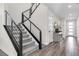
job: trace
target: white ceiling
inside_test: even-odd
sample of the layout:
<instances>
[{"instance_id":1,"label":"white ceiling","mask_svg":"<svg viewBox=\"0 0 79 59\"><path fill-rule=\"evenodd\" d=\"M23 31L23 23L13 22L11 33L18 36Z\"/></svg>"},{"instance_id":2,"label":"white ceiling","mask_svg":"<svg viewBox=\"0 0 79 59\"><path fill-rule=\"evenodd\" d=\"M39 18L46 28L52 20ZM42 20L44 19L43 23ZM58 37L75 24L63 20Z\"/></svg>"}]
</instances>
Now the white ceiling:
<instances>
[{"instance_id":1,"label":"white ceiling","mask_svg":"<svg viewBox=\"0 0 79 59\"><path fill-rule=\"evenodd\" d=\"M70 14L72 14L74 16L79 16L79 4L77 3L47 3L44 5L48 6L49 9L53 11L52 12L61 17L68 16ZM68 8L69 5L73 6L70 8Z\"/></svg>"}]
</instances>

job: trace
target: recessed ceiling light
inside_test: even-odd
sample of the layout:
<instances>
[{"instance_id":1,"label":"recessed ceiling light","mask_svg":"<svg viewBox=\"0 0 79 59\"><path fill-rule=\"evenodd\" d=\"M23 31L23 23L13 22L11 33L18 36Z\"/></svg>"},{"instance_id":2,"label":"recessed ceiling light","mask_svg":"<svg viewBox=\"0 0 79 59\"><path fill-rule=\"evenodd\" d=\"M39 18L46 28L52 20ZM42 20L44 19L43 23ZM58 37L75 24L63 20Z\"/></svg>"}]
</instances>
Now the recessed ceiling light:
<instances>
[{"instance_id":1,"label":"recessed ceiling light","mask_svg":"<svg viewBox=\"0 0 79 59\"><path fill-rule=\"evenodd\" d=\"M71 8L72 6L73 5L68 5L68 8Z\"/></svg>"}]
</instances>

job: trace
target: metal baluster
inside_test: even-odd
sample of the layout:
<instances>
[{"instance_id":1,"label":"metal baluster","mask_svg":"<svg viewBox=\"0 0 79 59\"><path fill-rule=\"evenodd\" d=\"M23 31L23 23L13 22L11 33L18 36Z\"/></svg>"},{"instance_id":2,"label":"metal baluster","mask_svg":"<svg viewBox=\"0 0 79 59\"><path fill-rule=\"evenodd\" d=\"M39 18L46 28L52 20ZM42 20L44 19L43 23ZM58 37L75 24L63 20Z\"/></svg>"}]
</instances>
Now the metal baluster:
<instances>
[{"instance_id":1,"label":"metal baluster","mask_svg":"<svg viewBox=\"0 0 79 59\"><path fill-rule=\"evenodd\" d=\"M31 30L31 21L30 23L30 32Z\"/></svg>"},{"instance_id":2,"label":"metal baluster","mask_svg":"<svg viewBox=\"0 0 79 59\"><path fill-rule=\"evenodd\" d=\"M11 19L11 30L13 34L13 21Z\"/></svg>"},{"instance_id":3,"label":"metal baluster","mask_svg":"<svg viewBox=\"0 0 79 59\"><path fill-rule=\"evenodd\" d=\"M39 35L40 38L39 49L42 49L42 32L40 30L40 37Z\"/></svg>"},{"instance_id":4,"label":"metal baluster","mask_svg":"<svg viewBox=\"0 0 79 59\"><path fill-rule=\"evenodd\" d=\"M20 32L20 38L19 42L20 46L20 56L22 56L22 32Z\"/></svg>"}]
</instances>

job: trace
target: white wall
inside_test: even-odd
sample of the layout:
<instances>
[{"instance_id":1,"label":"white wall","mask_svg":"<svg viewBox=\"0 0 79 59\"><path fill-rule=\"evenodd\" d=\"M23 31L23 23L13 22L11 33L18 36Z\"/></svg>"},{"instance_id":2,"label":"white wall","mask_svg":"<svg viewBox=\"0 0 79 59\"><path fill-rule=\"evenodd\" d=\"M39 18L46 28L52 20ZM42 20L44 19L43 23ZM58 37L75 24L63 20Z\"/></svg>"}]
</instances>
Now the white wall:
<instances>
[{"instance_id":1,"label":"white wall","mask_svg":"<svg viewBox=\"0 0 79 59\"><path fill-rule=\"evenodd\" d=\"M55 14L53 14L55 13L51 11L46 5L42 4L37 8L37 9L33 15L31 19L42 31L43 32L43 36L42 40L43 38L43 42L46 46L47 45L51 42L53 42L53 34L54 30L51 30L53 31L49 32L49 17L52 17L52 22L51 20L52 24L52 29L54 29L53 27L54 25L55 20L58 24L59 25L61 26L61 19Z\"/></svg>"},{"instance_id":2,"label":"white wall","mask_svg":"<svg viewBox=\"0 0 79 59\"><path fill-rule=\"evenodd\" d=\"M17 23L21 22L21 18L22 20L21 15L22 17L21 13L26 10L30 8L29 7L32 5L29 3L6 3L5 6L5 10L7 10L10 14L15 22Z\"/></svg>"},{"instance_id":3,"label":"white wall","mask_svg":"<svg viewBox=\"0 0 79 59\"><path fill-rule=\"evenodd\" d=\"M79 42L79 17L78 15L77 22L77 38Z\"/></svg>"},{"instance_id":4,"label":"white wall","mask_svg":"<svg viewBox=\"0 0 79 59\"><path fill-rule=\"evenodd\" d=\"M54 16L55 16L53 12L52 11L48 9L48 13L47 26L47 41L48 43L53 42L53 37L54 27L54 23L55 19ZM52 25L52 29L50 30L49 26L50 22ZM51 19L50 20L50 18L51 18Z\"/></svg>"},{"instance_id":5,"label":"white wall","mask_svg":"<svg viewBox=\"0 0 79 59\"><path fill-rule=\"evenodd\" d=\"M63 38L67 37L66 36L66 22L67 18L66 20L64 16L63 18L61 18L62 30Z\"/></svg>"},{"instance_id":6,"label":"white wall","mask_svg":"<svg viewBox=\"0 0 79 59\"><path fill-rule=\"evenodd\" d=\"M42 31L42 43L46 45L49 43L48 40L48 39L47 36L48 38L47 34L48 28L47 30L48 21L47 23L48 17L48 9L45 5L41 4L40 5L37 9L32 16L32 18L30 20L38 26Z\"/></svg>"},{"instance_id":7,"label":"white wall","mask_svg":"<svg viewBox=\"0 0 79 59\"><path fill-rule=\"evenodd\" d=\"M4 12L4 4L0 4L0 49L1 49L8 55L17 55L15 50L10 40L10 39L7 34L6 31L3 26L5 24L5 20L4 17L5 19Z\"/></svg>"}]
</instances>

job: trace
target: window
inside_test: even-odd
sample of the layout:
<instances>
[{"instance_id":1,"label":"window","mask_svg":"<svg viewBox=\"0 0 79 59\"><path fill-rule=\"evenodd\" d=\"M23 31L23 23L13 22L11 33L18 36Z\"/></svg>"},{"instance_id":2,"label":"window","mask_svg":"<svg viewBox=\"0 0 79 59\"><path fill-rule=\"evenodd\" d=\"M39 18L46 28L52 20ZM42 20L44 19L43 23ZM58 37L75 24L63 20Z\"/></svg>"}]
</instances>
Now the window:
<instances>
[{"instance_id":1,"label":"window","mask_svg":"<svg viewBox=\"0 0 79 59\"><path fill-rule=\"evenodd\" d=\"M68 25L69 29L73 29L73 26L69 25L69 27Z\"/></svg>"},{"instance_id":2,"label":"window","mask_svg":"<svg viewBox=\"0 0 79 59\"><path fill-rule=\"evenodd\" d=\"M70 32L67 34L72 35L73 35L73 32Z\"/></svg>"},{"instance_id":3,"label":"window","mask_svg":"<svg viewBox=\"0 0 79 59\"><path fill-rule=\"evenodd\" d=\"M74 33L73 34L74 26L72 21L69 21L68 24L68 35L73 35Z\"/></svg>"},{"instance_id":4,"label":"window","mask_svg":"<svg viewBox=\"0 0 79 59\"><path fill-rule=\"evenodd\" d=\"M74 22L69 22L68 25L70 26L71 25L72 27L73 23Z\"/></svg>"}]
</instances>

